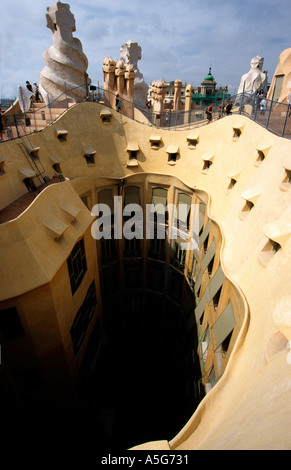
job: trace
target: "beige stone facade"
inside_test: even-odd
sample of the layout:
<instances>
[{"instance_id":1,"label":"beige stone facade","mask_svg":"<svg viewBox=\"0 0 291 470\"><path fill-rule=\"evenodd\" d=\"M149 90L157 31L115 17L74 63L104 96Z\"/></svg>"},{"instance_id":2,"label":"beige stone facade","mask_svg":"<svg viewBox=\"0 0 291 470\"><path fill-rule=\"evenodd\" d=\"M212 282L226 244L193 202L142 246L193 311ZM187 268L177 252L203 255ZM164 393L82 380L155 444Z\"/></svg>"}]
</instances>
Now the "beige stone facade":
<instances>
[{"instance_id":1,"label":"beige stone facade","mask_svg":"<svg viewBox=\"0 0 291 470\"><path fill-rule=\"evenodd\" d=\"M291 254L290 221L290 141L276 136L245 117L237 115L225 117L199 129L174 131L158 129L139 123L100 104L84 102L73 106L52 125L29 138L30 148L37 153L37 164L32 174L17 140L0 143L0 156L4 169L0 175L2 211L28 191L23 179L31 178L37 187L44 175L51 179L61 173L65 180L50 184L37 195L18 217L11 220L7 217L0 226L1 249L0 328L2 359L1 368L21 402L35 398L58 407L82 402L79 387L82 375L98 358L106 337L106 328L110 322L106 305L113 304L113 322L123 297L134 302L133 290L140 288L165 296L168 313L173 303L183 311L183 333L192 339L191 346L201 369L200 378L195 375L196 393L203 392L202 400L174 434L154 443L133 442L132 446L149 449L290 449L289 417L290 413L290 258ZM153 202L154 195L163 200L164 193L167 202L177 205L180 197L199 207L199 233L198 250L181 252L179 236L174 243L168 240L166 249L159 243L153 245L144 235L139 245L123 239L106 243L94 240L90 231L96 218L90 211L96 203L118 195L131 201L139 201L142 207ZM93 335L94 347L89 360L86 351ZM159 263L162 273L154 268L150 277L150 264ZM168 407L168 417L174 418L174 404ZM166 365L168 371L179 369L174 362ZM120 297L116 295L117 279L121 282ZM148 404L140 402L140 412ZM167 224L173 223L170 212ZM7 315L15 321L10 325ZM189 238L189 226L184 230ZM76 256L79 262L72 268ZM155 441L148 435L145 441Z\"/></svg>"}]
</instances>

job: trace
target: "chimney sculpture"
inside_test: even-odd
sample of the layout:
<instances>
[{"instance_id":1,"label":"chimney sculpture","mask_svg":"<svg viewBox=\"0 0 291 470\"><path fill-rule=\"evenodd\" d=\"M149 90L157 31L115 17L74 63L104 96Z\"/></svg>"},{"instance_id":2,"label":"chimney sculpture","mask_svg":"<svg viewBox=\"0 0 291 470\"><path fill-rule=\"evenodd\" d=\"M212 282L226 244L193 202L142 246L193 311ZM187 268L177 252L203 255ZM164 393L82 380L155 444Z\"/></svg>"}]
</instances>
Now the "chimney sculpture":
<instances>
[{"instance_id":1,"label":"chimney sculpture","mask_svg":"<svg viewBox=\"0 0 291 470\"><path fill-rule=\"evenodd\" d=\"M148 86L145 82L143 76L138 67L137 63L142 57L142 49L140 45L136 42L129 40L121 46L120 51L120 58L126 66L131 65L133 66L133 70L135 74L134 89L135 103L144 107L147 99Z\"/></svg>"},{"instance_id":2,"label":"chimney sculpture","mask_svg":"<svg viewBox=\"0 0 291 470\"><path fill-rule=\"evenodd\" d=\"M110 57L106 57L103 62L104 82L104 96L105 104L115 109L115 105L116 95L118 94L121 101L121 112L126 115L133 118L134 116L134 84L135 74L133 66L130 64L126 65L120 60L115 61Z\"/></svg>"},{"instance_id":3,"label":"chimney sculpture","mask_svg":"<svg viewBox=\"0 0 291 470\"><path fill-rule=\"evenodd\" d=\"M164 102L166 90L164 81L158 81L156 82L152 82L151 88L152 90L152 95L151 93L153 104L152 109L154 113L155 122L153 123L157 126L163 126L164 124Z\"/></svg>"},{"instance_id":4,"label":"chimney sculpture","mask_svg":"<svg viewBox=\"0 0 291 470\"><path fill-rule=\"evenodd\" d=\"M46 65L42 70L40 76L40 84L39 88L43 98L46 103L60 97L58 101L63 101L67 98L74 102L82 101L88 95L88 86L91 82L86 72L88 66L88 62L87 58L83 52L81 43L79 39L73 37L72 33L76 31L75 19L70 10L70 6L61 2L57 3L47 8L47 12L46 16L47 22L47 27L52 30L53 40L53 45L48 48L44 53L44 61Z\"/></svg>"}]
</instances>

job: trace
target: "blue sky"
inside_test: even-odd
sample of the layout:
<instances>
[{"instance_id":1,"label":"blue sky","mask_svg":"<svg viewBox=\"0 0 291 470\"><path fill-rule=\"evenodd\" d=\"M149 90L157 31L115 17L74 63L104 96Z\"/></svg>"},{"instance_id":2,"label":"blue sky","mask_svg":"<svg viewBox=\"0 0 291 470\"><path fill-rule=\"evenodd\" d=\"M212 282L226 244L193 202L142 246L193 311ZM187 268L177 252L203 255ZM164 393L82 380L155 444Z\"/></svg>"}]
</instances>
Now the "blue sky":
<instances>
[{"instance_id":1,"label":"blue sky","mask_svg":"<svg viewBox=\"0 0 291 470\"><path fill-rule=\"evenodd\" d=\"M213 74L219 87L227 85L232 93L238 88L241 76L249 70L251 58L258 54L264 57L264 70L268 70L269 82L274 74L280 53L291 46L291 0L176 0L127 0L123 2L119 0L72 0L68 2L75 17L76 25L75 37L79 38L89 62L88 72L93 84L103 86L102 62L106 55L118 60L120 53L120 46L130 39L139 43L142 48L142 60L137 64L147 84L155 80L174 80L178 78L187 83L191 83L194 87L199 86L211 65ZM46 0L1 0L0 59L0 98L15 98L19 85L25 85L26 80L39 82L40 71L44 66L43 53L52 43L52 33L46 26L46 7L55 4Z\"/></svg>"}]
</instances>

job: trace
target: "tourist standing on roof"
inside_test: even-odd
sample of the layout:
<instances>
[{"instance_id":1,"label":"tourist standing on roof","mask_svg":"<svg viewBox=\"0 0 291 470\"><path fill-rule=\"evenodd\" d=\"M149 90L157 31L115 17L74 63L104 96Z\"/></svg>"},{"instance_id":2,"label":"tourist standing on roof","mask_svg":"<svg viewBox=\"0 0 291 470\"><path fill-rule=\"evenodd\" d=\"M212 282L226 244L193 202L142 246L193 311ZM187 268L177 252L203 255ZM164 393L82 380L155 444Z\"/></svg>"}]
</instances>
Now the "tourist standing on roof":
<instances>
[{"instance_id":1,"label":"tourist standing on roof","mask_svg":"<svg viewBox=\"0 0 291 470\"><path fill-rule=\"evenodd\" d=\"M117 94L116 97L116 109L118 113L121 108L121 102L119 96L119 94Z\"/></svg>"},{"instance_id":2,"label":"tourist standing on roof","mask_svg":"<svg viewBox=\"0 0 291 470\"><path fill-rule=\"evenodd\" d=\"M211 102L209 106L208 106L206 110L206 115L208 120L208 124L212 119L213 111L213 102Z\"/></svg>"},{"instance_id":3,"label":"tourist standing on roof","mask_svg":"<svg viewBox=\"0 0 291 470\"><path fill-rule=\"evenodd\" d=\"M231 114L232 106L233 102L231 99L228 104L225 106L224 110L226 114L227 115Z\"/></svg>"},{"instance_id":4,"label":"tourist standing on roof","mask_svg":"<svg viewBox=\"0 0 291 470\"><path fill-rule=\"evenodd\" d=\"M33 90L31 85L29 81L26 81L26 87L29 91L33 92Z\"/></svg>"}]
</instances>

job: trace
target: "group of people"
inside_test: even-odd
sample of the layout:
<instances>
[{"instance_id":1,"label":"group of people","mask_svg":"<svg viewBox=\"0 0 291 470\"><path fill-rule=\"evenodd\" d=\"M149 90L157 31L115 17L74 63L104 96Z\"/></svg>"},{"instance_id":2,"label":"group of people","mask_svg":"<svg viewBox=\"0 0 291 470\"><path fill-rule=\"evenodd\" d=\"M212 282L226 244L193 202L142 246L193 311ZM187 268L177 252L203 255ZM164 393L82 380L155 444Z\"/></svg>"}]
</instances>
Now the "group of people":
<instances>
[{"instance_id":1,"label":"group of people","mask_svg":"<svg viewBox=\"0 0 291 470\"><path fill-rule=\"evenodd\" d=\"M33 87L28 80L27 82L26 80L26 87L30 92L34 93L35 100L38 104L38 102L42 102L41 97L39 90L39 88L36 82L33 83Z\"/></svg>"},{"instance_id":2,"label":"group of people","mask_svg":"<svg viewBox=\"0 0 291 470\"><path fill-rule=\"evenodd\" d=\"M261 90L257 92L257 96L256 100L257 110L259 107L260 111L260 115L264 115L266 111L267 107L267 101L265 95L264 90Z\"/></svg>"},{"instance_id":3,"label":"group of people","mask_svg":"<svg viewBox=\"0 0 291 470\"><path fill-rule=\"evenodd\" d=\"M220 119L224 113L227 115L231 114L231 113L233 102L231 99L225 106L223 102L220 103L218 107L218 116ZM214 103L212 101L206 109L206 115L208 122L208 123L212 121L213 115L213 107Z\"/></svg>"}]
</instances>

